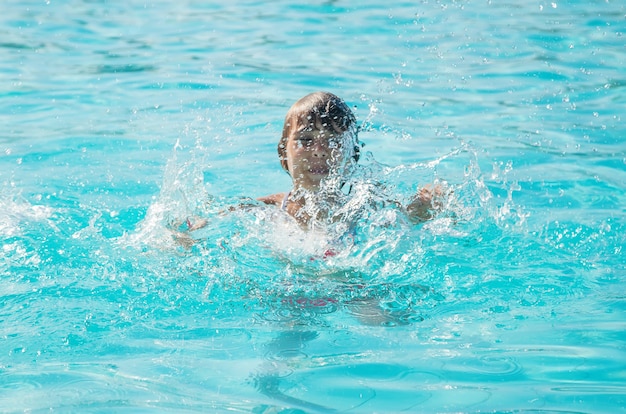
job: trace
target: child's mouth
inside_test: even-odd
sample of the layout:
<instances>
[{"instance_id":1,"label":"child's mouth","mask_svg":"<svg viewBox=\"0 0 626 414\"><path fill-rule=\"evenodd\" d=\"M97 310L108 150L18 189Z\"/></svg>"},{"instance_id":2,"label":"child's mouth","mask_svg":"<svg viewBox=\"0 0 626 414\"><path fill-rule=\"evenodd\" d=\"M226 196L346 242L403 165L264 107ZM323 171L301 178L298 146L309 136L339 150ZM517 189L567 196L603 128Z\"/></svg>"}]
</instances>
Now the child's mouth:
<instances>
[{"instance_id":1,"label":"child's mouth","mask_svg":"<svg viewBox=\"0 0 626 414\"><path fill-rule=\"evenodd\" d=\"M320 166L318 167L313 167L309 169L309 172L315 175L327 175L329 171L328 167L324 166Z\"/></svg>"}]
</instances>

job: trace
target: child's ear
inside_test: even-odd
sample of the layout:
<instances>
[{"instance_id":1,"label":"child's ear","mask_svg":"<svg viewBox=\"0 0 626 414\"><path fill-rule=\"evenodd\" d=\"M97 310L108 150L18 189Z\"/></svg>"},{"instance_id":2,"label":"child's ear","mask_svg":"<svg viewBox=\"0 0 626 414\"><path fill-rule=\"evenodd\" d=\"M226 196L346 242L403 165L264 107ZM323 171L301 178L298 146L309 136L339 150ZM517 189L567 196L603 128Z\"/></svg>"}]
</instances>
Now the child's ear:
<instances>
[{"instance_id":1,"label":"child's ear","mask_svg":"<svg viewBox=\"0 0 626 414\"><path fill-rule=\"evenodd\" d=\"M289 173L289 167L288 162L286 157L281 157L279 158L281 165L286 172Z\"/></svg>"},{"instance_id":2,"label":"child's ear","mask_svg":"<svg viewBox=\"0 0 626 414\"><path fill-rule=\"evenodd\" d=\"M353 159L354 157L355 162L358 162L360 157L361 148L364 147L365 144L357 140L357 142L355 146L354 147L354 154Z\"/></svg>"}]
</instances>

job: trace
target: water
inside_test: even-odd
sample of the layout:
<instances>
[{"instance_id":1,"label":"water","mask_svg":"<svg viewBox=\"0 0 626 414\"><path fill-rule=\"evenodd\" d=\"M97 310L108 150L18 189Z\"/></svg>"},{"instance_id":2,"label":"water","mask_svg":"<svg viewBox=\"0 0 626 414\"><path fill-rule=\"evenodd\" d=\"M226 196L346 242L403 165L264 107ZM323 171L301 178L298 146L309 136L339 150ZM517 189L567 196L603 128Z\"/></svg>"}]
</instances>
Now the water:
<instances>
[{"instance_id":1,"label":"water","mask_svg":"<svg viewBox=\"0 0 626 414\"><path fill-rule=\"evenodd\" d=\"M624 218L626 167L624 115L626 107L626 7L618 1L496 2L329 2L319 5L278 2L4 1L0 21L0 238L0 412L331 412L623 412L626 405ZM260 207L224 213L231 206L289 188L289 177L280 169L275 150L286 110L299 97L319 89L333 91L353 106L363 128L363 173L386 183L389 191L405 202L420 184L439 181L453 190L440 217L419 227L407 223L391 208L363 217L354 242L343 241L339 254L322 260L328 234L305 234L278 219L274 210ZM192 234L193 243L175 242L168 231L194 216L208 218L209 226Z\"/></svg>"}]
</instances>

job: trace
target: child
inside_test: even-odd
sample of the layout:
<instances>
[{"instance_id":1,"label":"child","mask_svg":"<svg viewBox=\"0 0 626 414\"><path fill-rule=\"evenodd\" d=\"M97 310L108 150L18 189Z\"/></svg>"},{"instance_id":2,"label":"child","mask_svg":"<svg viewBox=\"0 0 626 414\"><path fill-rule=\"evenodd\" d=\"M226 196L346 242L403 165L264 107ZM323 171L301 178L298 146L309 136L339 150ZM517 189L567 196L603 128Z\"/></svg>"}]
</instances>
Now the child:
<instances>
[{"instance_id":1,"label":"child","mask_svg":"<svg viewBox=\"0 0 626 414\"><path fill-rule=\"evenodd\" d=\"M331 93L315 92L300 99L289 110L285 119L282 136L278 145L278 153L281 164L291 177L293 185L290 191L257 198L260 202L278 207L292 217L306 230L315 229L317 222L329 224L342 221L353 212L351 202L351 182L356 184L358 180L350 180L359 159L361 145L358 140L356 118L344 101ZM434 211L442 208L438 198L442 193L437 187L434 191L427 187L420 190L405 208L395 201L385 201L403 210L412 222L420 222L431 218ZM403 323L396 317L379 307L376 298L364 297L349 301L350 308L360 321L369 325L394 324ZM333 298L315 298L297 297L284 299L283 303L293 306L315 306L338 302ZM326 259L339 254L342 242L341 236L336 240L330 240L328 244L323 243L318 255L309 260ZM201 219L194 223L188 220L188 230L192 231L207 225L206 220ZM176 239L185 245L191 245L194 241L188 236L179 234ZM350 222L346 234L349 239L356 223Z\"/></svg>"},{"instance_id":2,"label":"child","mask_svg":"<svg viewBox=\"0 0 626 414\"><path fill-rule=\"evenodd\" d=\"M343 220L345 216L354 213L346 203L349 198L345 193L343 188L358 163L361 145L357 136L356 118L351 110L342 99L331 93L325 92L315 92L300 99L289 110L285 119L282 136L278 145L278 155L282 166L291 177L293 186L290 191L261 197L256 200L266 204L277 206L291 216L305 229L312 229L318 222L327 223ZM421 189L405 207L394 201L387 201L401 208L412 222L418 223L432 218L433 212L441 209L441 189L427 186ZM194 231L207 225L207 220L199 218L188 218L187 223L187 231ZM176 237L179 241L185 239L185 235L176 232Z\"/></svg>"},{"instance_id":3,"label":"child","mask_svg":"<svg viewBox=\"0 0 626 414\"><path fill-rule=\"evenodd\" d=\"M333 214L333 207L340 208L344 195L341 189L359 159L360 144L357 135L356 118L344 101L335 95L327 92L315 92L300 99L289 110L285 119L282 136L278 145L278 154L282 166L292 178L293 188L288 192L275 194L258 198L261 202L279 207L293 217L304 227L310 227L314 220L336 219ZM425 187L418 192L404 209L408 217L415 222L420 222L431 218L433 211L441 207L433 197L440 194L440 190Z\"/></svg>"}]
</instances>

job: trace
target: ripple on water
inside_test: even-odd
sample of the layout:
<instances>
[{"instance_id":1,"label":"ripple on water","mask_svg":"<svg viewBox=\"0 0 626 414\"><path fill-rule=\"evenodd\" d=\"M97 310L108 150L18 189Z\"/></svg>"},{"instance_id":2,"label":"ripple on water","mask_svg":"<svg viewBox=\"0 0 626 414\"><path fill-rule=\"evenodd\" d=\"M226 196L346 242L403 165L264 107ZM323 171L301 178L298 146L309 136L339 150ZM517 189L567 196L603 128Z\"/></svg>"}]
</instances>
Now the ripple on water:
<instances>
[{"instance_id":1,"label":"ripple on water","mask_svg":"<svg viewBox=\"0 0 626 414\"><path fill-rule=\"evenodd\" d=\"M504 355L486 355L476 358L475 354L467 358L461 357L453 361L449 361L444 367L447 372L447 377L456 382L467 384L481 384L497 382L523 380L525 376L522 366L512 357Z\"/></svg>"},{"instance_id":2,"label":"ripple on water","mask_svg":"<svg viewBox=\"0 0 626 414\"><path fill-rule=\"evenodd\" d=\"M399 380L405 376L410 372L410 369L401 365L396 364L376 363L362 363L345 367L345 374L352 377L369 379L379 381L395 381Z\"/></svg>"},{"instance_id":3,"label":"ripple on water","mask_svg":"<svg viewBox=\"0 0 626 414\"><path fill-rule=\"evenodd\" d=\"M247 354L252 346L251 339L253 334L246 329L234 328L189 328L173 331L165 331L149 332L148 334L137 337L132 344L141 349L153 349L159 353L166 352L180 352L183 350L189 353L198 352L204 355L209 355L213 358L218 359L224 359L235 358L235 356L242 356Z\"/></svg>"},{"instance_id":4,"label":"ripple on water","mask_svg":"<svg viewBox=\"0 0 626 414\"><path fill-rule=\"evenodd\" d=\"M64 365L46 365L39 368L40 373L13 375L12 371L4 372L1 389L10 390L10 392L2 395L11 395L6 400L0 396L0 406L9 411L20 410L60 409L95 404L110 404L115 401L121 402L119 406L123 406L129 397L129 391L127 387L116 386L115 375L118 369L112 364L76 364Z\"/></svg>"},{"instance_id":5,"label":"ripple on water","mask_svg":"<svg viewBox=\"0 0 626 414\"><path fill-rule=\"evenodd\" d=\"M339 302L337 298L310 296L304 294L284 297L278 301L274 301L268 304L267 308L261 310L258 315L261 321L279 323L287 323L302 326L308 325L312 326L319 325L322 316L336 312L339 306Z\"/></svg>"},{"instance_id":6,"label":"ripple on water","mask_svg":"<svg viewBox=\"0 0 626 414\"><path fill-rule=\"evenodd\" d=\"M419 371L415 371L408 367L398 364L364 362L360 363L355 359L356 363L349 363L328 367L321 366L307 371L296 371L285 381L277 385L283 393L295 398L302 399L315 397L325 405L339 411L355 409L365 412L397 412L414 409L429 400L432 395L431 388L436 387L441 383L441 379L437 374Z\"/></svg>"}]
</instances>

